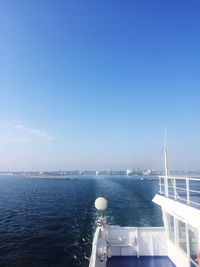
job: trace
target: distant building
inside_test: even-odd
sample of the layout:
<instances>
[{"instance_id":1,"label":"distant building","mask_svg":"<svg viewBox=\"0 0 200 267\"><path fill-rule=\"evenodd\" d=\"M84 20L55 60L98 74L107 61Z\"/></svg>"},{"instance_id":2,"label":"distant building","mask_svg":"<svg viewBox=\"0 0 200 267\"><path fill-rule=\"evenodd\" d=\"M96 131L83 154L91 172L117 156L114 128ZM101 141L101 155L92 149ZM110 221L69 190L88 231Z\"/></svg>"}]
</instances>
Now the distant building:
<instances>
[{"instance_id":1,"label":"distant building","mask_svg":"<svg viewBox=\"0 0 200 267\"><path fill-rule=\"evenodd\" d=\"M128 176L133 175L133 171L131 169L127 169L126 172L126 173Z\"/></svg>"}]
</instances>

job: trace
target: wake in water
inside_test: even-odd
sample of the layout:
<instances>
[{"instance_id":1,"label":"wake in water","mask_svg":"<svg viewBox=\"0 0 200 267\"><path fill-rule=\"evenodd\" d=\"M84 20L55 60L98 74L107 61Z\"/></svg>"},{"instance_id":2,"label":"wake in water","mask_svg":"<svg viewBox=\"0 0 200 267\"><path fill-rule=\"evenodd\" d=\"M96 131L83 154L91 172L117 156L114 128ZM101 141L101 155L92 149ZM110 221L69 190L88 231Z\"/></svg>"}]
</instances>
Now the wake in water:
<instances>
[{"instance_id":1,"label":"wake in water","mask_svg":"<svg viewBox=\"0 0 200 267\"><path fill-rule=\"evenodd\" d=\"M0 242L0 266L16 267L55 266L84 267L88 266L88 259L91 253L91 247L93 235L96 225L98 214L94 207L94 201L99 196L103 196L107 198L109 202L109 207L106 213L107 224L138 226L162 226L162 220L160 210L150 201L158 189L157 181L142 181L138 178L130 178L119 176L101 176L100 178L92 177L82 177L75 181L60 180L54 179L34 179L18 177L9 178L3 177L0 178L0 211L1 215L0 228L1 239Z\"/></svg>"}]
</instances>

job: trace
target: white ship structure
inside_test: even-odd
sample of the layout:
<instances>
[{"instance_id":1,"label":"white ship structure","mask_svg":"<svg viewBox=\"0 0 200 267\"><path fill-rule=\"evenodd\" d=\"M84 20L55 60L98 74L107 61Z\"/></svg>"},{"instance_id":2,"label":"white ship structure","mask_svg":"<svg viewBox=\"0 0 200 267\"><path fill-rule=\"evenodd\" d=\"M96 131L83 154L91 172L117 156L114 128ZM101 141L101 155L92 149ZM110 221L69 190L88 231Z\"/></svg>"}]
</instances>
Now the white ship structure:
<instances>
[{"instance_id":1,"label":"white ship structure","mask_svg":"<svg viewBox=\"0 0 200 267\"><path fill-rule=\"evenodd\" d=\"M98 198L95 202L95 206L101 213L93 240L92 251L89 267L166 267L200 267L200 178L195 178L179 177L171 176L168 171L167 162L167 151L165 147L164 151L165 167L165 176L159 176L159 192L153 197L153 202L160 206L163 216L164 227L124 227L107 225L103 213L107 206L107 201L103 198Z\"/></svg>"},{"instance_id":2,"label":"white ship structure","mask_svg":"<svg viewBox=\"0 0 200 267\"><path fill-rule=\"evenodd\" d=\"M126 172L127 176L129 176L133 175L133 170L131 169L127 169Z\"/></svg>"},{"instance_id":3,"label":"white ship structure","mask_svg":"<svg viewBox=\"0 0 200 267\"><path fill-rule=\"evenodd\" d=\"M146 169L143 173L144 176L156 175L156 171L150 169Z\"/></svg>"}]
</instances>

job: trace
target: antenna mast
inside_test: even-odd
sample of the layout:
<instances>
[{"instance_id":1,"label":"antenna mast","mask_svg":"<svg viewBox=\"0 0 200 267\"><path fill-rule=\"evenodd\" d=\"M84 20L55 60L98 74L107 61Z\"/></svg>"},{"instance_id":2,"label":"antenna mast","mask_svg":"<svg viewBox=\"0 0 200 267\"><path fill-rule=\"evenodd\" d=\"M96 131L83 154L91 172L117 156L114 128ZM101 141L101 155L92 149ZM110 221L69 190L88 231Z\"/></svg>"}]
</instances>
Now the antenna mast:
<instances>
[{"instance_id":1,"label":"antenna mast","mask_svg":"<svg viewBox=\"0 0 200 267\"><path fill-rule=\"evenodd\" d=\"M164 182L165 184L165 194L168 198L168 179L169 175L168 168L167 151L167 144L166 146L167 140L167 126L165 129L165 138L164 153L164 162L165 178Z\"/></svg>"}]
</instances>

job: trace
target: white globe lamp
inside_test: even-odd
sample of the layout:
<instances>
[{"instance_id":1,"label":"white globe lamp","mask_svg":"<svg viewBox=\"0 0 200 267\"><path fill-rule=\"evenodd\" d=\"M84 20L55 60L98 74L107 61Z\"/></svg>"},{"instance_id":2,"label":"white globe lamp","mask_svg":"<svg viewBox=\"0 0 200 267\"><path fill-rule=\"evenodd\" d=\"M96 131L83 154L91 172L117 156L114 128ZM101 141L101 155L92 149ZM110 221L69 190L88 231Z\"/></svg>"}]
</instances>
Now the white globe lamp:
<instances>
[{"instance_id":1,"label":"white globe lamp","mask_svg":"<svg viewBox=\"0 0 200 267\"><path fill-rule=\"evenodd\" d=\"M97 198L95 201L95 205L96 209L100 212L100 216L97 222L97 225L101 227L105 227L106 223L105 217L104 219L103 216L103 211L106 210L107 206L107 200L105 198L101 197Z\"/></svg>"},{"instance_id":2,"label":"white globe lamp","mask_svg":"<svg viewBox=\"0 0 200 267\"><path fill-rule=\"evenodd\" d=\"M104 211L107 207L107 200L105 198L101 197L97 198L95 201L95 205L96 209L100 211L100 212Z\"/></svg>"}]
</instances>

